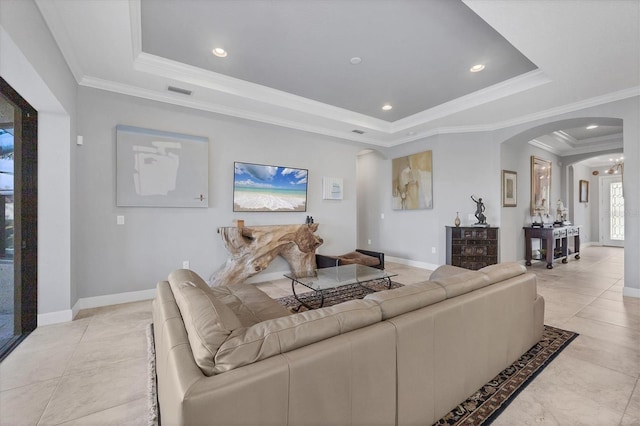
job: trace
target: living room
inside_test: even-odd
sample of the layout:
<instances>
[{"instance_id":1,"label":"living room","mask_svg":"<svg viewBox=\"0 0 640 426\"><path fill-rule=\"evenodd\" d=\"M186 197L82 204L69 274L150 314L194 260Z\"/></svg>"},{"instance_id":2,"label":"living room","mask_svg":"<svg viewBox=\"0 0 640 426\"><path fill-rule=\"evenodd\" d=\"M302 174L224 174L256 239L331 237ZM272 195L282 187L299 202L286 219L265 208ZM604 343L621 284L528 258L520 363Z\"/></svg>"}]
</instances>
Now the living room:
<instances>
[{"instance_id":1,"label":"living room","mask_svg":"<svg viewBox=\"0 0 640 426\"><path fill-rule=\"evenodd\" d=\"M500 261L524 260L524 235L522 229L528 221L530 161L532 155L553 160L552 201L562 197L571 211L588 208L576 200L569 205L570 187L577 192L578 180L592 181L591 191L597 191L590 169L579 168L570 182L566 159L527 143L534 138L574 125L589 125L593 120L620 119L623 123L623 150L625 158L625 182L639 181L640 97L638 81L610 91L585 88L585 93L567 93L565 104L539 108L534 88L528 99L533 101L526 114L506 118L492 111L493 105L470 110L452 122L434 120L419 139L401 135L406 142L387 146L349 137L323 134L301 127L271 124L170 101L166 102L98 88L100 81L74 75L42 15L43 2L4 2L0 2L1 75L37 108L40 116L40 208L38 320L40 326L70 321L83 309L153 298L155 284L188 261L191 269L208 279L226 260L227 252L216 230L240 218L248 225L304 223L306 215L313 215L324 243L318 251L327 254L346 252L356 247L380 250L399 263L431 270L445 263L445 226L452 226L458 211L464 225L472 224L475 207L470 195L483 197L488 223L500 227ZM116 207L115 126L121 124L208 137L209 141L208 209L177 209ZM235 161L303 168L309 171L307 211L299 213L233 213L233 165ZM391 208L391 159L427 150L433 151L433 209L400 212ZM640 298L640 247L629 243L624 252L624 295ZM637 186L625 185L626 241L636 241L640 230L637 212L640 198ZM502 207L501 170L518 171L518 208ZM340 201L322 199L322 177L342 177L345 197ZM616 21L608 21L603 27L592 28L594 39L631 34L631 46L638 46L637 31L622 29L615 36L605 36ZM274 279L288 269L284 261L276 260L262 275L262 280ZM617 71L606 73L607 65L592 73L601 79L616 80ZM599 244L599 238L588 228L583 242ZM587 45L573 39L568 47L584 53ZM546 39L531 52L557 47ZM639 13L636 2L620 2L634 13ZM487 5L486 20L500 14ZM624 72L637 75L638 60L632 59L635 68ZM562 57L565 48L558 48L557 59ZM631 49L620 55L639 55ZM123 216L124 224L118 224L117 216ZM595 18L591 9L584 14Z\"/></svg>"}]
</instances>

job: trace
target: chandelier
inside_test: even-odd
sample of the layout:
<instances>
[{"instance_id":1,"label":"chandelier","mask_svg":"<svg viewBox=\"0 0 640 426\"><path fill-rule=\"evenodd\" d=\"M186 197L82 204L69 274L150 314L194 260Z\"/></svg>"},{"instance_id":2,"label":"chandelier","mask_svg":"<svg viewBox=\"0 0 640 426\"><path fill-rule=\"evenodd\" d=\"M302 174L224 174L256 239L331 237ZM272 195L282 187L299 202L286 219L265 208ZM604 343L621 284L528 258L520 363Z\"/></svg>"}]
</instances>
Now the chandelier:
<instances>
[{"instance_id":1,"label":"chandelier","mask_svg":"<svg viewBox=\"0 0 640 426\"><path fill-rule=\"evenodd\" d=\"M613 164L609 169L605 171L605 173L610 174L623 174L624 168L624 157L619 157L621 158L616 158L615 160L611 159L608 160L614 163Z\"/></svg>"}]
</instances>

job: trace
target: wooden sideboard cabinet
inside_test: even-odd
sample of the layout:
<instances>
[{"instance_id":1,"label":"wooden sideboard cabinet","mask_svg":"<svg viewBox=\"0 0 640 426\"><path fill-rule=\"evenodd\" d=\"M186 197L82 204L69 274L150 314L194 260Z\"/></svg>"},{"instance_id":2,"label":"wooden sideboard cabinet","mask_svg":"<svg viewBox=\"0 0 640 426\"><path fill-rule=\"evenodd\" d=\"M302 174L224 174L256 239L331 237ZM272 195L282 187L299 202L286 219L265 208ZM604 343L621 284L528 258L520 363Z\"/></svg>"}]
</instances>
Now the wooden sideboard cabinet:
<instances>
[{"instance_id":1,"label":"wooden sideboard cabinet","mask_svg":"<svg viewBox=\"0 0 640 426\"><path fill-rule=\"evenodd\" d=\"M495 227L456 227L446 226L446 263L451 265L473 270L477 270L489 265L498 264L498 242L499 228Z\"/></svg>"}]
</instances>

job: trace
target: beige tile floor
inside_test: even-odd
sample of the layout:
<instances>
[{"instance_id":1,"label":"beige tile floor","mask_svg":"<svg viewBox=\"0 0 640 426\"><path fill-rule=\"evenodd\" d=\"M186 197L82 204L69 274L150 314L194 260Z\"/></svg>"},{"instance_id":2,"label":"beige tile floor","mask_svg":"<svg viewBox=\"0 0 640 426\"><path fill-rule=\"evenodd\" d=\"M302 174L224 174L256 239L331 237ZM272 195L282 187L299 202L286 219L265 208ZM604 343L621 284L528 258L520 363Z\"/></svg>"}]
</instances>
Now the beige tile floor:
<instances>
[{"instance_id":1,"label":"beige tile floor","mask_svg":"<svg viewBox=\"0 0 640 426\"><path fill-rule=\"evenodd\" d=\"M529 268L538 275L538 290L546 299L546 323L582 334L546 368L515 400L494 423L500 425L640 425L640 299L623 298L623 253L621 249L590 247L583 250L582 259L548 270L541 264ZM133 425L146 423L146 345L144 327L151 321L150 302L146 301L82 311L73 322L37 328L12 354L0 364L0 425ZM396 281L407 284L427 279L429 271L388 262L387 269L397 274ZM271 297L290 295L290 284L286 279L259 285Z\"/></svg>"}]
</instances>

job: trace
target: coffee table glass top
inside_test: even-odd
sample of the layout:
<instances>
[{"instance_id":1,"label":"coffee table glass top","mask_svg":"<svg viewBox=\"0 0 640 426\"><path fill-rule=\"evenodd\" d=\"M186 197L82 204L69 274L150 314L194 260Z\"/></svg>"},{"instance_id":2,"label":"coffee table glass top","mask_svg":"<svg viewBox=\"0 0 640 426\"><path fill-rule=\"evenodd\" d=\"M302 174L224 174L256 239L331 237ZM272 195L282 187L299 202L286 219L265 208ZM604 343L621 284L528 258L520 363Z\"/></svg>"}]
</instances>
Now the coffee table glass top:
<instances>
[{"instance_id":1,"label":"coffee table glass top","mask_svg":"<svg viewBox=\"0 0 640 426\"><path fill-rule=\"evenodd\" d=\"M391 277L397 276L397 274L392 274L377 268L356 264L318 269L311 273L288 273L283 276L314 290L322 290L334 288L350 284L370 282L375 280L382 279L390 280Z\"/></svg>"}]
</instances>

